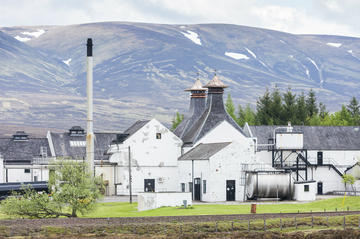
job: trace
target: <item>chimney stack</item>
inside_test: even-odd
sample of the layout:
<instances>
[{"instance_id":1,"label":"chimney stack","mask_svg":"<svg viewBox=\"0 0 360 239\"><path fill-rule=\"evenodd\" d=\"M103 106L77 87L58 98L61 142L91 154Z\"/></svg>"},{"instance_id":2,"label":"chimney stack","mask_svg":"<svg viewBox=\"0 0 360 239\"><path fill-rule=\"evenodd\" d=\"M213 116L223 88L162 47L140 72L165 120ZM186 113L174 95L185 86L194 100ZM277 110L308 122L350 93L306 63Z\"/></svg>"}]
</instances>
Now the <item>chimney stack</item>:
<instances>
[{"instance_id":1,"label":"chimney stack","mask_svg":"<svg viewBox=\"0 0 360 239\"><path fill-rule=\"evenodd\" d=\"M94 144L93 121L93 61L92 46L93 48L92 39L88 37L87 42L87 124L86 147L86 161L88 169L87 169L89 173L93 176L94 176Z\"/></svg>"}]
</instances>

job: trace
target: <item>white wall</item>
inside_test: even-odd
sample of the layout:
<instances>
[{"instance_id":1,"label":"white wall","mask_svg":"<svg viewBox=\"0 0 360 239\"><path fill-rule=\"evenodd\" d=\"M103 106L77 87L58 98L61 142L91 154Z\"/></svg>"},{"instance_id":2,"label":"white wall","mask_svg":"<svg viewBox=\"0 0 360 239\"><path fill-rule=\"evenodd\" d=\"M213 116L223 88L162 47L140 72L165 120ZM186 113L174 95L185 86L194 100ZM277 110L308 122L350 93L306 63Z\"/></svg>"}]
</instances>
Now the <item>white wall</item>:
<instances>
[{"instance_id":1,"label":"white wall","mask_svg":"<svg viewBox=\"0 0 360 239\"><path fill-rule=\"evenodd\" d=\"M327 166L320 166L316 167L312 167L308 169L308 180L315 180L318 184L318 182L322 182L323 184L323 194L325 194L334 191L341 191L345 190L344 185L342 182L342 178L334 169L330 168Z\"/></svg>"},{"instance_id":2,"label":"white wall","mask_svg":"<svg viewBox=\"0 0 360 239\"><path fill-rule=\"evenodd\" d=\"M128 146L130 146L132 171L132 187L134 194L144 191L144 179L155 179L155 191L175 191L179 190L179 182L177 170L178 163L177 159L181 154L182 140L179 138L163 125L155 119L153 119L123 142L123 144L115 145L109 150L112 154L109 160L113 163L117 163L115 184L117 184L117 195L129 194L129 173ZM161 133L161 139L156 138L156 133Z\"/></svg>"},{"instance_id":3,"label":"white wall","mask_svg":"<svg viewBox=\"0 0 360 239\"><path fill-rule=\"evenodd\" d=\"M323 152L323 164L334 164L341 172L345 172L346 168L353 165L360 160L360 148L358 151L344 150L309 150L308 153L308 159L310 163L312 163L316 164L317 162L317 152Z\"/></svg>"},{"instance_id":4,"label":"white wall","mask_svg":"<svg viewBox=\"0 0 360 239\"><path fill-rule=\"evenodd\" d=\"M317 185L316 182L308 182L304 183L295 183L294 186L294 200L301 201L312 201L316 200L317 189ZM309 188L309 191L304 191L304 188L306 184Z\"/></svg>"},{"instance_id":5,"label":"white wall","mask_svg":"<svg viewBox=\"0 0 360 239\"><path fill-rule=\"evenodd\" d=\"M5 182L4 173L3 158L0 154L0 183L4 183Z\"/></svg>"},{"instance_id":6,"label":"white wall","mask_svg":"<svg viewBox=\"0 0 360 239\"><path fill-rule=\"evenodd\" d=\"M234 127L229 123L226 121L224 121L215 127L199 140L194 146L198 145L201 143L212 143L227 142L231 142L236 141L240 143L249 148L253 148L254 146L254 142L249 138L248 138L242 134Z\"/></svg>"},{"instance_id":7,"label":"white wall","mask_svg":"<svg viewBox=\"0 0 360 239\"><path fill-rule=\"evenodd\" d=\"M360 165L358 165L360 164L356 165L346 172L346 174L352 175L353 176L357 179L360 179Z\"/></svg>"},{"instance_id":8,"label":"white wall","mask_svg":"<svg viewBox=\"0 0 360 239\"><path fill-rule=\"evenodd\" d=\"M99 165L95 165L95 175L98 176L102 176L102 179L108 181L108 186L106 186L105 190L105 195L109 196L110 195L115 195L115 185L114 176L115 178L114 171L115 167L112 165L102 165L104 166Z\"/></svg>"},{"instance_id":9,"label":"white wall","mask_svg":"<svg viewBox=\"0 0 360 239\"><path fill-rule=\"evenodd\" d=\"M17 165L16 167L6 166L4 167L6 168L5 173L7 172L7 176L8 182L30 182L35 181L36 178L38 182L39 181L48 181L49 175L49 174L48 170L46 166L41 166L21 165ZM25 173L25 169L30 169L30 173Z\"/></svg>"},{"instance_id":10,"label":"white wall","mask_svg":"<svg viewBox=\"0 0 360 239\"><path fill-rule=\"evenodd\" d=\"M201 178L201 187L202 201L214 202L217 201L226 201L226 180L235 180L235 201L242 201L244 198L244 188L241 184L241 176L242 164L247 163L257 163L255 159L254 153L250 147L238 142L233 142L215 154L208 160L194 160L194 178ZM186 191L189 190L188 182L192 182L192 164L191 160L179 160L180 183L186 183ZM206 194L203 193L203 180L206 180Z\"/></svg>"},{"instance_id":11,"label":"white wall","mask_svg":"<svg viewBox=\"0 0 360 239\"><path fill-rule=\"evenodd\" d=\"M187 201L187 205L192 205L191 193L173 192L169 192L165 193L140 193L138 196L138 211L148 210L166 206L170 207L181 206L183 205L183 201L185 200Z\"/></svg>"}]
</instances>

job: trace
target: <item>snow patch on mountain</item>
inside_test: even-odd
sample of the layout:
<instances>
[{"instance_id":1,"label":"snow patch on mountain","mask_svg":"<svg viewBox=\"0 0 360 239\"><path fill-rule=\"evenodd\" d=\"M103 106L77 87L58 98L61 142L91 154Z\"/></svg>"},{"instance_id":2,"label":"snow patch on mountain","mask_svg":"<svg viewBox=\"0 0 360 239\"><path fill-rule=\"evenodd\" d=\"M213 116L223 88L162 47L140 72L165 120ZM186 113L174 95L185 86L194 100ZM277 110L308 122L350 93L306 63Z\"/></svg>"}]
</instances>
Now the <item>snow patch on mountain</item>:
<instances>
[{"instance_id":1,"label":"snow patch on mountain","mask_svg":"<svg viewBox=\"0 0 360 239\"><path fill-rule=\"evenodd\" d=\"M70 58L66 60L63 60L63 63L69 66L70 66L70 63L72 59Z\"/></svg>"},{"instance_id":2,"label":"snow patch on mountain","mask_svg":"<svg viewBox=\"0 0 360 239\"><path fill-rule=\"evenodd\" d=\"M37 38L45 33L45 30L41 29L36 30L38 31L32 32L22 32L23 35L32 36L30 37L35 37Z\"/></svg>"},{"instance_id":3,"label":"snow patch on mountain","mask_svg":"<svg viewBox=\"0 0 360 239\"><path fill-rule=\"evenodd\" d=\"M330 43L326 43L326 45L338 48L343 44L341 43L334 43L328 42Z\"/></svg>"},{"instance_id":4,"label":"snow patch on mountain","mask_svg":"<svg viewBox=\"0 0 360 239\"><path fill-rule=\"evenodd\" d=\"M30 40L31 40L31 38L25 37L21 37L18 35L14 37L15 39L22 42L26 42Z\"/></svg>"},{"instance_id":5,"label":"snow patch on mountain","mask_svg":"<svg viewBox=\"0 0 360 239\"><path fill-rule=\"evenodd\" d=\"M320 71L319 68L314 60L308 57L306 58L315 66L318 71Z\"/></svg>"},{"instance_id":6,"label":"snow patch on mountain","mask_svg":"<svg viewBox=\"0 0 360 239\"><path fill-rule=\"evenodd\" d=\"M225 55L234 59L238 60L243 59L247 60L250 59L247 55L239 53L231 52L225 52Z\"/></svg>"},{"instance_id":7,"label":"snow patch on mountain","mask_svg":"<svg viewBox=\"0 0 360 239\"><path fill-rule=\"evenodd\" d=\"M256 57L255 53L254 53L249 49L245 47L245 48L249 54L251 54L253 57L254 58L256 59Z\"/></svg>"},{"instance_id":8,"label":"snow patch on mountain","mask_svg":"<svg viewBox=\"0 0 360 239\"><path fill-rule=\"evenodd\" d=\"M197 33L189 30L186 31L188 32L181 32L184 36L192 41L196 44L198 45L202 45L201 42L201 41Z\"/></svg>"}]
</instances>

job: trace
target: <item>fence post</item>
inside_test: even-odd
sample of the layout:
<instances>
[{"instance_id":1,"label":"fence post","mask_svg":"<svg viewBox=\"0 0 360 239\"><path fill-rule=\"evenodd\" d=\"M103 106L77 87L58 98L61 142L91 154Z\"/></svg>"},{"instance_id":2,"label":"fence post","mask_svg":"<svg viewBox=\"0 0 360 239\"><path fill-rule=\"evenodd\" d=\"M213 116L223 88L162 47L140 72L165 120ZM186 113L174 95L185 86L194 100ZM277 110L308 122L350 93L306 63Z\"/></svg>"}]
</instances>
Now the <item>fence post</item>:
<instances>
[{"instance_id":1,"label":"fence post","mask_svg":"<svg viewBox=\"0 0 360 239\"><path fill-rule=\"evenodd\" d=\"M180 234L184 233L183 232L183 228L181 223L180 228Z\"/></svg>"},{"instance_id":2,"label":"fence post","mask_svg":"<svg viewBox=\"0 0 360 239\"><path fill-rule=\"evenodd\" d=\"M280 229L282 232L282 219L280 217Z\"/></svg>"},{"instance_id":3,"label":"fence post","mask_svg":"<svg viewBox=\"0 0 360 239\"><path fill-rule=\"evenodd\" d=\"M313 229L313 215L311 218L311 226Z\"/></svg>"},{"instance_id":4,"label":"fence post","mask_svg":"<svg viewBox=\"0 0 360 239\"><path fill-rule=\"evenodd\" d=\"M248 231L250 231L250 217L248 220Z\"/></svg>"},{"instance_id":5,"label":"fence post","mask_svg":"<svg viewBox=\"0 0 360 239\"><path fill-rule=\"evenodd\" d=\"M215 222L215 232L218 232L218 222Z\"/></svg>"},{"instance_id":6,"label":"fence post","mask_svg":"<svg viewBox=\"0 0 360 239\"><path fill-rule=\"evenodd\" d=\"M234 231L234 222L232 220L231 225L231 230Z\"/></svg>"},{"instance_id":7,"label":"fence post","mask_svg":"<svg viewBox=\"0 0 360 239\"><path fill-rule=\"evenodd\" d=\"M359 230L360 228L360 216L359 218Z\"/></svg>"},{"instance_id":8,"label":"fence post","mask_svg":"<svg viewBox=\"0 0 360 239\"><path fill-rule=\"evenodd\" d=\"M349 206L347 206L347 211L349 211Z\"/></svg>"},{"instance_id":9,"label":"fence post","mask_svg":"<svg viewBox=\"0 0 360 239\"><path fill-rule=\"evenodd\" d=\"M335 212L337 212L337 208L335 208Z\"/></svg>"},{"instance_id":10,"label":"fence post","mask_svg":"<svg viewBox=\"0 0 360 239\"><path fill-rule=\"evenodd\" d=\"M295 228L297 231L297 220L296 216L294 220L295 222Z\"/></svg>"},{"instance_id":11,"label":"fence post","mask_svg":"<svg viewBox=\"0 0 360 239\"><path fill-rule=\"evenodd\" d=\"M343 220L343 228L345 231L346 225L346 221L344 220L346 220L344 215Z\"/></svg>"},{"instance_id":12,"label":"fence post","mask_svg":"<svg viewBox=\"0 0 360 239\"><path fill-rule=\"evenodd\" d=\"M266 219L264 217L264 231L266 231Z\"/></svg>"},{"instance_id":13,"label":"fence post","mask_svg":"<svg viewBox=\"0 0 360 239\"><path fill-rule=\"evenodd\" d=\"M327 215L326 219L327 227L329 227L329 220L328 222L329 217Z\"/></svg>"},{"instance_id":14,"label":"fence post","mask_svg":"<svg viewBox=\"0 0 360 239\"><path fill-rule=\"evenodd\" d=\"M164 230L165 236L167 233L167 229L165 224L164 226Z\"/></svg>"}]
</instances>

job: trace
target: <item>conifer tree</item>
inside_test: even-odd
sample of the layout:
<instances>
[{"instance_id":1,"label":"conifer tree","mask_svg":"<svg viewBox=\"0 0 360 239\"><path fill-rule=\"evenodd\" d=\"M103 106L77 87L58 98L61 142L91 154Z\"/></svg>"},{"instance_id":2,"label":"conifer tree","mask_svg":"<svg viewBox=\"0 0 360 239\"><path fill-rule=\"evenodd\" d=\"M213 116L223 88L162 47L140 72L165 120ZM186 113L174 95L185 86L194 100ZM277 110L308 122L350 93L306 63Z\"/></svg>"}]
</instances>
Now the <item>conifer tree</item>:
<instances>
[{"instance_id":1,"label":"conifer tree","mask_svg":"<svg viewBox=\"0 0 360 239\"><path fill-rule=\"evenodd\" d=\"M301 125L305 125L306 123L307 114L305 98L303 91L297 98L296 101L296 119L294 123L294 124Z\"/></svg>"},{"instance_id":2,"label":"conifer tree","mask_svg":"<svg viewBox=\"0 0 360 239\"><path fill-rule=\"evenodd\" d=\"M225 105L226 110L229 115L236 121L237 119L235 113L235 107L230 94L229 92L227 98Z\"/></svg>"},{"instance_id":3,"label":"conifer tree","mask_svg":"<svg viewBox=\"0 0 360 239\"><path fill-rule=\"evenodd\" d=\"M351 116L352 120L352 124L355 125L359 125L360 123L360 107L358 102L356 98L354 97L353 96L348 105L347 104L347 109L349 112Z\"/></svg>"},{"instance_id":4,"label":"conifer tree","mask_svg":"<svg viewBox=\"0 0 360 239\"><path fill-rule=\"evenodd\" d=\"M284 100L282 119L283 123L289 122L289 121L293 124L297 123L296 122L296 95L292 93L290 88L289 88L286 93L283 94L283 102Z\"/></svg>"},{"instance_id":5,"label":"conifer tree","mask_svg":"<svg viewBox=\"0 0 360 239\"><path fill-rule=\"evenodd\" d=\"M283 120L282 119L282 113L283 109L282 102L282 97L281 97L279 89L276 87L275 87L271 95L271 102L270 106L272 119L274 125L279 125L284 124Z\"/></svg>"},{"instance_id":6,"label":"conifer tree","mask_svg":"<svg viewBox=\"0 0 360 239\"><path fill-rule=\"evenodd\" d=\"M306 101L306 105L307 115L309 118L313 117L313 116L318 114L318 108L317 106L315 92L311 89L308 94Z\"/></svg>"},{"instance_id":7,"label":"conifer tree","mask_svg":"<svg viewBox=\"0 0 360 239\"><path fill-rule=\"evenodd\" d=\"M273 125L273 123L271 111L271 107L272 101L270 95L270 93L268 89L267 88L264 94L264 95L257 100L257 108L256 106L257 114L256 113L257 122L261 125Z\"/></svg>"}]
</instances>

